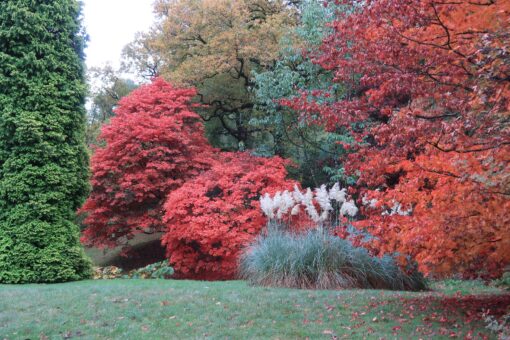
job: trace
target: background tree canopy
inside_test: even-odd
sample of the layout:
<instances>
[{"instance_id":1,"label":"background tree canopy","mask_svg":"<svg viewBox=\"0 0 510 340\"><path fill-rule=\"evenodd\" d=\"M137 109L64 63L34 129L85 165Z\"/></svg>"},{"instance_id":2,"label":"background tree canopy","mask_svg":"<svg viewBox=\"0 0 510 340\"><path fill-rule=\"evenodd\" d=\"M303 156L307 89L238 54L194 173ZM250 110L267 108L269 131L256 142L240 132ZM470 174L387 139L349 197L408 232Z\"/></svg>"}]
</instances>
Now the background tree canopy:
<instances>
[{"instance_id":1,"label":"background tree canopy","mask_svg":"<svg viewBox=\"0 0 510 340\"><path fill-rule=\"evenodd\" d=\"M157 74L178 85L193 86L198 89L198 101L207 106L199 111L205 121L208 136L214 145L226 150L242 150L255 147L264 130L249 124L254 112L255 100L252 91L254 84L253 71L263 70L272 66L278 58L280 47L279 43L283 35L296 24L297 12L295 7L283 1L249 0L223 0L219 1L199 0L161 0L156 2L155 9L159 19L149 34L142 35L125 49L126 64L145 75ZM150 71L156 62L157 70Z\"/></svg>"}]
</instances>

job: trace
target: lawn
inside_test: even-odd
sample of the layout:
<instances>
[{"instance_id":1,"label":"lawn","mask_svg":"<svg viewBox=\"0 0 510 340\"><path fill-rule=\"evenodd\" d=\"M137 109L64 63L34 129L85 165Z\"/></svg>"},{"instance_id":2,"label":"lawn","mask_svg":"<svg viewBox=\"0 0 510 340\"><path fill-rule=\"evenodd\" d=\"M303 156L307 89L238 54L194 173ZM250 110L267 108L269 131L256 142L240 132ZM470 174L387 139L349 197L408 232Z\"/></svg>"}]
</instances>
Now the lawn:
<instances>
[{"instance_id":1,"label":"lawn","mask_svg":"<svg viewBox=\"0 0 510 340\"><path fill-rule=\"evenodd\" d=\"M464 337L470 330L475 338L485 335L491 336L478 316L485 308L497 312L510 306L510 294L476 283L445 282L435 286L433 291L416 293L369 290L319 291L250 287L243 281L210 282L163 280L117 280L86 281L51 285L0 285L0 339L60 339L64 338L105 339L231 338L325 338L419 338Z\"/></svg>"}]
</instances>

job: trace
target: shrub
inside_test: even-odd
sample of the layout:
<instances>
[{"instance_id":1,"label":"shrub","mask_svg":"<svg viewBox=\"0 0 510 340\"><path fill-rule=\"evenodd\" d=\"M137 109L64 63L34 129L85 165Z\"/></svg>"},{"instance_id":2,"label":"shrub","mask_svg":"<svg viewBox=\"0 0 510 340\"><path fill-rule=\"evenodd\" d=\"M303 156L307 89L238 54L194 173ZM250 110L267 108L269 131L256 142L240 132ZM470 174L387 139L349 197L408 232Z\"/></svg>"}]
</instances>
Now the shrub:
<instances>
[{"instance_id":1,"label":"shrub","mask_svg":"<svg viewBox=\"0 0 510 340\"><path fill-rule=\"evenodd\" d=\"M174 269L170 266L167 260L154 263L141 268L130 271L128 275L129 278L137 279L141 278L142 279L167 279L171 277L174 273Z\"/></svg>"},{"instance_id":2,"label":"shrub","mask_svg":"<svg viewBox=\"0 0 510 340\"><path fill-rule=\"evenodd\" d=\"M80 211L87 215L83 223L87 226L83 233L82 241L88 245L113 247L132 238L135 233L158 231L162 229L163 204L169 192L178 188L187 181L210 167L210 157L214 150L207 142L200 117L192 111L191 99L197 92L193 89L177 89L158 77L150 84L142 86L121 100L110 123L104 126L99 138L105 142L105 146L96 150L92 160L92 193Z\"/></svg>"},{"instance_id":3,"label":"shrub","mask_svg":"<svg viewBox=\"0 0 510 340\"><path fill-rule=\"evenodd\" d=\"M423 276L418 272L414 266L408 265L407 271L401 270L394 257L388 256L380 258L371 256L366 249L353 246L351 242L332 235L320 228L299 233L284 232L276 228L269 228L267 234L259 236L249 249L242 254L240 262L240 276L256 285L316 289L371 288L378 289L405 290L424 290L426 286Z\"/></svg>"},{"instance_id":4,"label":"shrub","mask_svg":"<svg viewBox=\"0 0 510 340\"><path fill-rule=\"evenodd\" d=\"M165 204L165 221L167 225L166 233L162 239L163 243L167 248L169 259L179 278L211 279L233 279L237 271L238 258L241 250L253 241L265 225L265 219L260 209L259 198L263 191L274 192L279 189L292 186L294 182L285 179L287 174L285 167L287 162L279 157L267 158L256 157L246 153L220 153L210 170L187 182L180 188L170 193Z\"/></svg>"},{"instance_id":5,"label":"shrub","mask_svg":"<svg viewBox=\"0 0 510 340\"><path fill-rule=\"evenodd\" d=\"M104 127L100 136L106 145L97 149L92 159L92 193L81 210L85 216L82 241L88 245L113 247L127 243L136 233L166 231L161 243L166 247L168 256L179 277L218 279L233 278L236 272L239 251L256 237L266 222L259 208L259 198L262 190L276 190L294 183L285 180L287 162L280 158L262 158L243 153L217 153L206 140L200 118L192 109L191 99L197 92L192 89L177 89L158 77L152 83L139 88L120 101L114 118Z\"/></svg>"},{"instance_id":6,"label":"shrub","mask_svg":"<svg viewBox=\"0 0 510 340\"><path fill-rule=\"evenodd\" d=\"M498 287L500 287L507 290L510 290L510 271L505 271L507 272L504 272L501 278L497 280L494 281L495 285Z\"/></svg>"},{"instance_id":7,"label":"shrub","mask_svg":"<svg viewBox=\"0 0 510 340\"><path fill-rule=\"evenodd\" d=\"M128 272L123 271L121 268L115 266L97 267L94 268L94 272L93 279L116 279L121 278L144 279L167 279L171 277L174 273L173 268L169 264L167 260L162 261L147 265L147 266L132 270Z\"/></svg>"},{"instance_id":8,"label":"shrub","mask_svg":"<svg viewBox=\"0 0 510 340\"><path fill-rule=\"evenodd\" d=\"M114 266L108 266L104 267L94 267L94 271L93 278L94 280L103 279L112 279L121 278L123 275L123 271L121 268Z\"/></svg>"}]
</instances>

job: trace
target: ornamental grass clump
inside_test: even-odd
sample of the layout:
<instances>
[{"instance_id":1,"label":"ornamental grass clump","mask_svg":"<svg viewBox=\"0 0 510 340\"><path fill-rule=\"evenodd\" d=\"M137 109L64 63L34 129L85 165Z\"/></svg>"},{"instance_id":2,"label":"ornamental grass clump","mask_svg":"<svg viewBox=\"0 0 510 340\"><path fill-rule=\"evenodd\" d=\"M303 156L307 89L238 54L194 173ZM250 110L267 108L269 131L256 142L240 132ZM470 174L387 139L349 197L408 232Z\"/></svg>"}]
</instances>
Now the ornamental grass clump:
<instances>
[{"instance_id":1,"label":"ornamental grass clump","mask_svg":"<svg viewBox=\"0 0 510 340\"><path fill-rule=\"evenodd\" d=\"M241 255L239 275L253 284L268 286L274 286L313 289L335 289L358 288L401 290L422 290L426 288L425 279L410 261L404 268L397 261L397 254L380 258L372 255L361 244L365 241L370 240L372 236L349 225L359 211L353 200L349 200L346 190L336 184L328 190L325 185L313 190L309 188L303 191L296 187L293 192L279 192L272 196L267 194L260 198L260 206L268 220L266 233L259 236L253 244ZM351 237L345 239L337 235L340 223L346 225L342 230L347 230Z\"/></svg>"},{"instance_id":2,"label":"ornamental grass clump","mask_svg":"<svg viewBox=\"0 0 510 340\"><path fill-rule=\"evenodd\" d=\"M381 258L371 256L365 248L353 246L351 242L330 234L324 229L320 228L299 233L294 233L280 230L276 228L270 228L266 235L261 235L241 257L240 264L240 276L255 285L311 289L344 289L357 288L403 290L426 290L426 284L423 276L410 264L404 269L400 268L394 257L387 255Z\"/></svg>"}]
</instances>

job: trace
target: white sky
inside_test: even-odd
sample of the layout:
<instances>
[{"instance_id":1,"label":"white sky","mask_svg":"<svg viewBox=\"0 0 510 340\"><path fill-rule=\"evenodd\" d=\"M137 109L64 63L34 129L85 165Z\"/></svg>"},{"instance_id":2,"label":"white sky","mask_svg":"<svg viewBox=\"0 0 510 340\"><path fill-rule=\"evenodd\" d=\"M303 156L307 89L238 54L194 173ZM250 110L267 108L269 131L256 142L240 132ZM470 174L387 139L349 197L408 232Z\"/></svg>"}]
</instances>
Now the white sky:
<instances>
[{"instance_id":1,"label":"white sky","mask_svg":"<svg viewBox=\"0 0 510 340\"><path fill-rule=\"evenodd\" d=\"M136 32L141 31L147 31L155 19L152 10L153 0L83 0L84 5L83 10L84 20L84 24L90 39L87 47L85 51L86 55L86 63L88 67L101 66L108 62L117 68L120 64L121 52L124 46L133 40Z\"/></svg>"}]
</instances>

